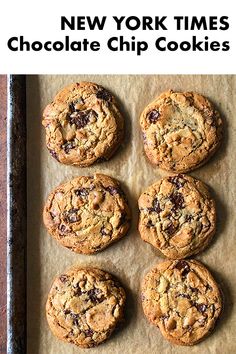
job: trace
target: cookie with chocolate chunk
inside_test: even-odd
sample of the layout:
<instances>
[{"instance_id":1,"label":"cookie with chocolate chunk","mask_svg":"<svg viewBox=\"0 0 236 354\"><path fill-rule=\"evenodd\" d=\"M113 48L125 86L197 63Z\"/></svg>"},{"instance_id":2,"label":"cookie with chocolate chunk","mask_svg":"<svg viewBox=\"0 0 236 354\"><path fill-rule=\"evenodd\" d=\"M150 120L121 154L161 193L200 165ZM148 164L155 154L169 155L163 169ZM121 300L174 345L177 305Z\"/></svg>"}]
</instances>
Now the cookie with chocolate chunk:
<instances>
[{"instance_id":1,"label":"cookie with chocolate chunk","mask_svg":"<svg viewBox=\"0 0 236 354\"><path fill-rule=\"evenodd\" d=\"M117 107L115 100L111 93L99 85L89 82L81 82L72 84L61 90L50 104L44 110L42 123L46 130L46 144L51 155L61 163L68 164L77 165L81 167L88 166L97 161L106 160L110 158L119 146L122 140L124 123L123 118Z\"/></svg>"},{"instance_id":2,"label":"cookie with chocolate chunk","mask_svg":"<svg viewBox=\"0 0 236 354\"><path fill-rule=\"evenodd\" d=\"M57 187L49 196L46 202L43 214L44 223L48 231L61 245L79 253L89 254L94 253L103 249L126 234L130 224L130 210L125 196L118 181L108 176L101 174L97 174L93 176L81 176Z\"/></svg>"},{"instance_id":3,"label":"cookie with chocolate chunk","mask_svg":"<svg viewBox=\"0 0 236 354\"><path fill-rule=\"evenodd\" d=\"M49 326L55 336L62 340L76 345L83 348L88 348L96 346L106 340L111 334L121 320L123 320L123 310L125 302L125 292L117 280L113 278L110 274L102 270L95 268L86 268L74 267L56 278L49 293L46 305L46 314Z\"/></svg>"},{"instance_id":4,"label":"cookie with chocolate chunk","mask_svg":"<svg viewBox=\"0 0 236 354\"><path fill-rule=\"evenodd\" d=\"M206 97L194 92L175 92L171 90L163 93L145 108L140 117L140 123L143 135L144 147L145 152L149 160L154 164L165 170L176 172L186 172L194 169L205 163L214 153L218 147L220 143L222 135L222 121L219 114Z\"/></svg>"},{"instance_id":5,"label":"cookie with chocolate chunk","mask_svg":"<svg viewBox=\"0 0 236 354\"><path fill-rule=\"evenodd\" d=\"M162 252L166 257L174 259L181 259L198 253L204 249L210 242L215 232L216 224L216 212L215 203L210 194L206 185L202 182L189 176L180 174L167 177L160 180L147 188L141 195L138 202L140 211L139 226L139 231L143 240L151 244Z\"/></svg>"},{"instance_id":6,"label":"cookie with chocolate chunk","mask_svg":"<svg viewBox=\"0 0 236 354\"><path fill-rule=\"evenodd\" d=\"M142 292L141 296L143 309L146 316L150 322L159 328L163 336L174 344L183 345L193 345L199 342L211 332L222 310L222 299L220 291L215 281L210 273L201 263L194 260L180 260L178 261L166 261L159 264L150 271L145 277L142 284Z\"/></svg>"}]
</instances>

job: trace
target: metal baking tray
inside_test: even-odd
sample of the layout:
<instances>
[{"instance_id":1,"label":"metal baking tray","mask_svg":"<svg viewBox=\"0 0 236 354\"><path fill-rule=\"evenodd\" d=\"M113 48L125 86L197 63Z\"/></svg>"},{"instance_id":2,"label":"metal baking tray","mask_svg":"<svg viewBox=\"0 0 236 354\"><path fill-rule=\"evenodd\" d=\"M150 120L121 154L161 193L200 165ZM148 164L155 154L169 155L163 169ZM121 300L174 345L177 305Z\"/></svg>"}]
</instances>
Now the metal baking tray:
<instances>
[{"instance_id":1,"label":"metal baking tray","mask_svg":"<svg viewBox=\"0 0 236 354\"><path fill-rule=\"evenodd\" d=\"M7 217L7 354L21 354L26 353L26 217L27 213L26 196L26 77L23 75L10 75L8 78L8 104L7 127L7 196L8 200Z\"/></svg>"}]
</instances>

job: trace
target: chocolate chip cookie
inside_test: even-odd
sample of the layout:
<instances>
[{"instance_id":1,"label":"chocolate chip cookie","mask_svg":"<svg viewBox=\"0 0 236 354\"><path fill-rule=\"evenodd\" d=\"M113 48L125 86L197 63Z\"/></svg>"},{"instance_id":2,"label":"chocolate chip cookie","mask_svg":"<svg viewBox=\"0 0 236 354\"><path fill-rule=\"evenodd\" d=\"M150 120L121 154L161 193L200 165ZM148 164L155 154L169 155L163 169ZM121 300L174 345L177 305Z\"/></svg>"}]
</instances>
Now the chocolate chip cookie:
<instances>
[{"instance_id":1,"label":"chocolate chip cookie","mask_svg":"<svg viewBox=\"0 0 236 354\"><path fill-rule=\"evenodd\" d=\"M94 253L103 249L126 234L130 224L130 210L125 196L120 186L119 182L108 176L101 174L97 174L93 176L81 176L57 187L49 196L46 203L43 214L44 223L48 231L61 245L79 253L89 254Z\"/></svg>"},{"instance_id":2,"label":"chocolate chip cookie","mask_svg":"<svg viewBox=\"0 0 236 354\"><path fill-rule=\"evenodd\" d=\"M178 261L166 261L159 264L150 271L146 276L142 284L142 292L141 297L144 312L149 321L159 328L164 337L175 344L182 345L193 345L197 343L210 333L214 326L222 310L222 300L220 291L215 281L209 271L200 263L194 260L180 260Z\"/></svg>"},{"instance_id":3,"label":"chocolate chip cookie","mask_svg":"<svg viewBox=\"0 0 236 354\"><path fill-rule=\"evenodd\" d=\"M105 89L101 86L90 82L81 82L72 84L61 90L50 104L44 110L42 123L46 130L46 144L52 156L62 163L76 165L82 167L90 165L97 161L108 160L119 146L123 136L123 127L124 125L123 118L117 107L114 97Z\"/></svg>"},{"instance_id":4,"label":"chocolate chip cookie","mask_svg":"<svg viewBox=\"0 0 236 354\"><path fill-rule=\"evenodd\" d=\"M180 174L167 177L160 180L147 188L141 195L138 202L140 212L139 227L139 231L143 240L151 244L162 252L166 257L174 259L181 259L197 253L201 251L207 246L215 232L216 220L216 212L215 203L210 195L206 185L202 182L189 176Z\"/></svg>"},{"instance_id":5,"label":"chocolate chip cookie","mask_svg":"<svg viewBox=\"0 0 236 354\"><path fill-rule=\"evenodd\" d=\"M165 170L176 172L186 172L194 169L205 163L213 154L218 147L221 140L222 132L222 121L219 114L214 108L208 99L197 93L193 92L179 92L170 91L163 93L145 108L140 118L140 123L143 135L144 149L149 160L154 164Z\"/></svg>"},{"instance_id":6,"label":"chocolate chip cookie","mask_svg":"<svg viewBox=\"0 0 236 354\"><path fill-rule=\"evenodd\" d=\"M94 347L106 340L111 334L117 325L123 318L123 310L126 298L124 289L120 286L119 282L112 277L109 273L96 268L83 268L75 267L56 278L49 293L46 305L46 314L49 325L54 335L60 339L84 348Z\"/></svg>"}]
</instances>

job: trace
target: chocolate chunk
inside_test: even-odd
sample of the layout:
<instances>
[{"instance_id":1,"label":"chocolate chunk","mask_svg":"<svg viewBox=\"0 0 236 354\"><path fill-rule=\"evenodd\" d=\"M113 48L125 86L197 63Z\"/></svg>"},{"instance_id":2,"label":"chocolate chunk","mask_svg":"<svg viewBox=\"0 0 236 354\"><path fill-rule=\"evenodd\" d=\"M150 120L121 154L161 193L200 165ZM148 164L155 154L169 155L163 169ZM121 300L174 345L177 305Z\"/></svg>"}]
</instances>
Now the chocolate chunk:
<instances>
[{"instance_id":1,"label":"chocolate chunk","mask_svg":"<svg viewBox=\"0 0 236 354\"><path fill-rule=\"evenodd\" d=\"M170 176L168 179L168 181L175 185L177 189L180 189L185 184L185 180L182 175L178 174L180 175L174 176Z\"/></svg>"},{"instance_id":2,"label":"chocolate chunk","mask_svg":"<svg viewBox=\"0 0 236 354\"><path fill-rule=\"evenodd\" d=\"M68 280L68 276L63 274L59 277L59 278L62 283L64 283Z\"/></svg>"},{"instance_id":3,"label":"chocolate chunk","mask_svg":"<svg viewBox=\"0 0 236 354\"><path fill-rule=\"evenodd\" d=\"M196 304L195 306L199 312L204 313L206 311L207 307L205 304Z\"/></svg>"},{"instance_id":4,"label":"chocolate chunk","mask_svg":"<svg viewBox=\"0 0 236 354\"><path fill-rule=\"evenodd\" d=\"M159 202L157 198L156 198L153 200L152 207L147 209L149 210L149 211L157 213L160 213L161 210Z\"/></svg>"},{"instance_id":5,"label":"chocolate chunk","mask_svg":"<svg viewBox=\"0 0 236 354\"><path fill-rule=\"evenodd\" d=\"M62 234L66 229L66 226L62 224L60 224L58 228L60 232L61 230Z\"/></svg>"},{"instance_id":6,"label":"chocolate chunk","mask_svg":"<svg viewBox=\"0 0 236 354\"><path fill-rule=\"evenodd\" d=\"M151 220L148 220L147 224L146 225L148 228L153 227L154 227L154 225Z\"/></svg>"},{"instance_id":7,"label":"chocolate chunk","mask_svg":"<svg viewBox=\"0 0 236 354\"><path fill-rule=\"evenodd\" d=\"M176 228L172 222L171 222L165 230L166 233L170 236L174 234L176 230Z\"/></svg>"},{"instance_id":8,"label":"chocolate chunk","mask_svg":"<svg viewBox=\"0 0 236 354\"><path fill-rule=\"evenodd\" d=\"M190 268L187 262L183 260L180 260L180 262L179 260L175 266L176 269L180 270L183 276L185 276L190 272Z\"/></svg>"},{"instance_id":9,"label":"chocolate chunk","mask_svg":"<svg viewBox=\"0 0 236 354\"><path fill-rule=\"evenodd\" d=\"M170 200L173 204L172 211L176 211L177 209L181 209L183 208L184 200L183 195L181 193L175 192L177 193L172 193L169 198Z\"/></svg>"},{"instance_id":10,"label":"chocolate chunk","mask_svg":"<svg viewBox=\"0 0 236 354\"><path fill-rule=\"evenodd\" d=\"M126 221L126 213L122 213L120 219L119 223L116 228L118 228L123 225Z\"/></svg>"},{"instance_id":11,"label":"chocolate chunk","mask_svg":"<svg viewBox=\"0 0 236 354\"><path fill-rule=\"evenodd\" d=\"M50 215L53 220L56 216L57 215L52 212L49 212Z\"/></svg>"},{"instance_id":12,"label":"chocolate chunk","mask_svg":"<svg viewBox=\"0 0 236 354\"><path fill-rule=\"evenodd\" d=\"M71 312L70 316L71 316L73 320L73 324L77 326L79 325L79 320L78 322L79 318L79 314L76 314Z\"/></svg>"},{"instance_id":13,"label":"chocolate chunk","mask_svg":"<svg viewBox=\"0 0 236 354\"><path fill-rule=\"evenodd\" d=\"M110 102L112 99L112 97L110 93L104 89L103 88L101 89L97 92L96 97L99 99L106 100L104 101Z\"/></svg>"},{"instance_id":14,"label":"chocolate chunk","mask_svg":"<svg viewBox=\"0 0 236 354\"><path fill-rule=\"evenodd\" d=\"M87 293L88 296L90 300L91 301L95 303L99 303L103 301L104 299L104 297L102 296L98 298L98 295L101 294L101 290L97 288L96 288L89 290Z\"/></svg>"},{"instance_id":15,"label":"chocolate chunk","mask_svg":"<svg viewBox=\"0 0 236 354\"><path fill-rule=\"evenodd\" d=\"M66 315L71 314L71 311L67 309L65 310L64 311L65 316Z\"/></svg>"},{"instance_id":16,"label":"chocolate chunk","mask_svg":"<svg viewBox=\"0 0 236 354\"><path fill-rule=\"evenodd\" d=\"M73 141L69 141L67 142L62 145L61 146L67 155L69 153L71 149L75 148L75 142Z\"/></svg>"},{"instance_id":17,"label":"chocolate chunk","mask_svg":"<svg viewBox=\"0 0 236 354\"><path fill-rule=\"evenodd\" d=\"M154 110L152 111L148 114L148 118L150 123L156 123L159 118L160 114L158 110Z\"/></svg>"},{"instance_id":18,"label":"chocolate chunk","mask_svg":"<svg viewBox=\"0 0 236 354\"><path fill-rule=\"evenodd\" d=\"M83 293L79 285L77 284L75 288L75 295L78 296L79 296Z\"/></svg>"},{"instance_id":19,"label":"chocolate chunk","mask_svg":"<svg viewBox=\"0 0 236 354\"><path fill-rule=\"evenodd\" d=\"M83 111L76 111L71 114L68 118L70 124L75 124L78 130L86 126L89 122L91 117L96 117L98 116L96 112L94 110L90 109L89 110Z\"/></svg>"},{"instance_id":20,"label":"chocolate chunk","mask_svg":"<svg viewBox=\"0 0 236 354\"><path fill-rule=\"evenodd\" d=\"M49 149L49 151L52 157L53 157L58 161L59 161L57 153L53 150Z\"/></svg>"},{"instance_id":21,"label":"chocolate chunk","mask_svg":"<svg viewBox=\"0 0 236 354\"><path fill-rule=\"evenodd\" d=\"M197 293L198 291L198 289L196 288L194 288L190 286L191 287L189 287L192 292Z\"/></svg>"},{"instance_id":22,"label":"chocolate chunk","mask_svg":"<svg viewBox=\"0 0 236 354\"><path fill-rule=\"evenodd\" d=\"M106 236L110 236L112 232L111 230L107 230L103 225L100 231L102 235Z\"/></svg>"},{"instance_id":23,"label":"chocolate chunk","mask_svg":"<svg viewBox=\"0 0 236 354\"><path fill-rule=\"evenodd\" d=\"M84 333L86 337L91 337L94 333L95 332L91 329L86 329L88 330L84 330L83 333Z\"/></svg>"},{"instance_id":24,"label":"chocolate chunk","mask_svg":"<svg viewBox=\"0 0 236 354\"><path fill-rule=\"evenodd\" d=\"M112 186L109 186L104 189L109 192L111 195L120 194L121 194L120 191L121 193L120 189L117 188Z\"/></svg>"},{"instance_id":25,"label":"chocolate chunk","mask_svg":"<svg viewBox=\"0 0 236 354\"><path fill-rule=\"evenodd\" d=\"M208 284L206 286L206 290L208 290L212 291L213 290L211 286Z\"/></svg>"},{"instance_id":26,"label":"chocolate chunk","mask_svg":"<svg viewBox=\"0 0 236 354\"><path fill-rule=\"evenodd\" d=\"M153 211L157 212L155 213L160 213L161 210L159 202L157 198L156 197L153 201Z\"/></svg>"},{"instance_id":27,"label":"chocolate chunk","mask_svg":"<svg viewBox=\"0 0 236 354\"><path fill-rule=\"evenodd\" d=\"M79 314L76 314L72 312L70 314L73 319L78 319L79 318Z\"/></svg>"},{"instance_id":28,"label":"chocolate chunk","mask_svg":"<svg viewBox=\"0 0 236 354\"><path fill-rule=\"evenodd\" d=\"M79 209L72 209L74 208L70 209L69 211L64 212L65 217L66 221L72 223L76 222L80 219L77 213Z\"/></svg>"},{"instance_id":29,"label":"chocolate chunk","mask_svg":"<svg viewBox=\"0 0 236 354\"><path fill-rule=\"evenodd\" d=\"M180 297L190 299L190 295L183 293L179 294L178 297Z\"/></svg>"},{"instance_id":30,"label":"chocolate chunk","mask_svg":"<svg viewBox=\"0 0 236 354\"><path fill-rule=\"evenodd\" d=\"M76 190L74 191L76 192L74 192L76 196L79 196L84 197L88 196L89 193L87 189L85 188L81 188Z\"/></svg>"},{"instance_id":31,"label":"chocolate chunk","mask_svg":"<svg viewBox=\"0 0 236 354\"><path fill-rule=\"evenodd\" d=\"M185 217L185 221L188 222L192 220L193 220L193 216L191 214L187 214Z\"/></svg>"}]
</instances>

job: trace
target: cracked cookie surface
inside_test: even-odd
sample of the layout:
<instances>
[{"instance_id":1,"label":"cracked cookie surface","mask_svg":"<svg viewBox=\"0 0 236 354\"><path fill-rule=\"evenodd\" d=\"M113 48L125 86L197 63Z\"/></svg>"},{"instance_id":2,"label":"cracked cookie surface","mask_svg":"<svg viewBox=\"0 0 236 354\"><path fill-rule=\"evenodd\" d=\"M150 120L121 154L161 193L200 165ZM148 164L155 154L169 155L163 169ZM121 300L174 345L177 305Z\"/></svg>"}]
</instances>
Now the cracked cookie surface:
<instances>
[{"instance_id":1,"label":"cracked cookie surface","mask_svg":"<svg viewBox=\"0 0 236 354\"><path fill-rule=\"evenodd\" d=\"M165 170L177 172L186 172L192 170L205 163L218 147L221 140L222 132L222 121L219 114L214 108L208 99L197 93L193 92L179 92L169 91L163 93L145 108L140 117L140 123L143 135L144 149L149 160L154 164Z\"/></svg>"},{"instance_id":2,"label":"cracked cookie surface","mask_svg":"<svg viewBox=\"0 0 236 354\"><path fill-rule=\"evenodd\" d=\"M180 174L167 177L160 180L147 188L141 195L138 202L140 211L139 224L139 231L143 240L149 243L161 251L166 257L174 259L181 259L197 253L203 250L210 242L215 232L216 222L216 212L215 203L210 195L206 185L202 182L189 176Z\"/></svg>"},{"instance_id":3,"label":"cracked cookie surface","mask_svg":"<svg viewBox=\"0 0 236 354\"><path fill-rule=\"evenodd\" d=\"M96 174L93 176L81 176L57 187L49 196L45 205L43 215L44 223L48 231L59 243L75 252L89 254L94 253L103 249L126 234L130 224L130 210L123 192L121 189L119 182L108 176L100 174Z\"/></svg>"},{"instance_id":4,"label":"cracked cookie surface","mask_svg":"<svg viewBox=\"0 0 236 354\"><path fill-rule=\"evenodd\" d=\"M120 286L119 282L108 273L97 268L87 268L74 267L56 278L49 293L46 305L46 314L49 325L54 335L60 339L84 348L94 347L107 339L111 334L119 322L123 320L123 309L126 297L124 289Z\"/></svg>"},{"instance_id":5,"label":"cracked cookie surface","mask_svg":"<svg viewBox=\"0 0 236 354\"><path fill-rule=\"evenodd\" d=\"M159 264L150 271L145 277L142 284L142 292L141 296L143 309L145 314L149 321L158 327L165 338L174 343L180 345L192 345L197 343L210 333L214 326L216 321L222 310L222 299L220 291L215 281L209 271L199 262L192 260L177 260L175 261L166 261Z\"/></svg>"},{"instance_id":6,"label":"cracked cookie surface","mask_svg":"<svg viewBox=\"0 0 236 354\"><path fill-rule=\"evenodd\" d=\"M119 146L123 136L123 129L124 123L123 118L117 107L114 97L106 90L102 86L89 82L73 83L66 87L59 92L54 99L44 110L42 123L46 131L46 144L48 149L52 156L62 163L77 165L82 167L90 165L97 161L109 159Z\"/></svg>"}]
</instances>

